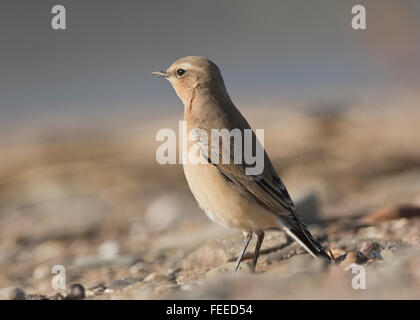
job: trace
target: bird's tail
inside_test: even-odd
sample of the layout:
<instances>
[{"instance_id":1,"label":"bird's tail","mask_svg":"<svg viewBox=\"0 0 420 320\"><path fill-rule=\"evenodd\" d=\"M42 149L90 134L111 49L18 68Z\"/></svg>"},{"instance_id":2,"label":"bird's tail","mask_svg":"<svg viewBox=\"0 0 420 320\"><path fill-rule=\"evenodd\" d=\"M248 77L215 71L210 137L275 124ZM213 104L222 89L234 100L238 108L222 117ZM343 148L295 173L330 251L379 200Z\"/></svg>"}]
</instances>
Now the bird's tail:
<instances>
[{"instance_id":1,"label":"bird's tail","mask_svg":"<svg viewBox=\"0 0 420 320\"><path fill-rule=\"evenodd\" d=\"M314 238L301 218L298 213L294 212L290 217L292 221L289 223L281 221L281 225L288 235L301 245L304 249L316 259L320 256L327 259L327 260L331 261L332 257L329 256L319 241Z\"/></svg>"}]
</instances>

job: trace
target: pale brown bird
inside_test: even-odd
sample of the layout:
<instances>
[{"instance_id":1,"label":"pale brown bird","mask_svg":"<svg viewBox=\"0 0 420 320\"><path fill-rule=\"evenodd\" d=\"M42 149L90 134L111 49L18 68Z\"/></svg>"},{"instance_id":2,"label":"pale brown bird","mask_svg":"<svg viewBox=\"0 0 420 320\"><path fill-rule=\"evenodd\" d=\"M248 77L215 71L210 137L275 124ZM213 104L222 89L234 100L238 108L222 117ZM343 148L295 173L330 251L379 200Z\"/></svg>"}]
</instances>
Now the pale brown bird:
<instances>
[{"instance_id":1,"label":"pale brown bird","mask_svg":"<svg viewBox=\"0 0 420 320\"><path fill-rule=\"evenodd\" d=\"M184 163L184 172L190 188L198 203L210 219L226 227L240 229L246 237L233 271L237 270L253 234L257 234L257 242L254 253L251 270L255 271L260 249L264 238L264 231L271 229L282 229L308 251L315 258L321 256L329 260L330 258L321 245L311 234L295 207L284 185L278 176L265 151L264 152L264 168L262 173L257 175L247 175L244 170L249 166L245 163L235 164L233 160L235 146L231 143L230 164L224 164L208 156L212 151L207 152L209 145L199 145L206 162L201 164ZM201 129L208 133L209 138L211 129L238 129L242 132L246 129L250 129L250 125L230 99L218 67L211 61L202 57L188 56L175 61L165 72L159 71L152 74L168 79L185 106L184 113L188 134L197 129ZM199 138L188 142L188 149L195 143L202 143ZM258 141L253 132L253 149Z\"/></svg>"}]
</instances>

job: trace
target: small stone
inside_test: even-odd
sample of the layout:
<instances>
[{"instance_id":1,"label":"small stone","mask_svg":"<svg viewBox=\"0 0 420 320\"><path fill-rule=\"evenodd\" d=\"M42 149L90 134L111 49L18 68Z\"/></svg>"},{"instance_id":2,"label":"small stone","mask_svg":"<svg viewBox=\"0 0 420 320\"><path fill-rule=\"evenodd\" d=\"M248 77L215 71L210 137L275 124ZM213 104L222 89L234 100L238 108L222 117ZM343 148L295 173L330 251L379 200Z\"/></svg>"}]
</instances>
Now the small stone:
<instances>
[{"instance_id":1,"label":"small stone","mask_svg":"<svg viewBox=\"0 0 420 320\"><path fill-rule=\"evenodd\" d=\"M86 297L90 297L95 296L95 291L90 289L87 289L85 292Z\"/></svg>"},{"instance_id":2,"label":"small stone","mask_svg":"<svg viewBox=\"0 0 420 320\"><path fill-rule=\"evenodd\" d=\"M73 284L68 287L66 292L67 294L65 298L65 299L70 300L75 300L84 299L85 297L85 291L84 287L80 284Z\"/></svg>"},{"instance_id":3,"label":"small stone","mask_svg":"<svg viewBox=\"0 0 420 320\"><path fill-rule=\"evenodd\" d=\"M103 258L106 259L114 259L112 258L118 257L117 256L119 252L119 246L117 242L115 241L107 241L103 243L98 247L98 255Z\"/></svg>"},{"instance_id":4,"label":"small stone","mask_svg":"<svg viewBox=\"0 0 420 320\"><path fill-rule=\"evenodd\" d=\"M182 270L181 268L177 268L175 269L169 268L166 272L166 274L169 280L174 281L176 281L177 276L180 271Z\"/></svg>"},{"instance_id":5,"label":"small stone","mask_svg":"<svg viewBox=\"0 0 420 320\"><path fill-rule=\"evenodd\" d=\"M33 278L37 280L40 280L44 278L49 275L49 271L50 271L48 267L44 265L42 265L35 268L35 270L33 272Z\"/></svg>"},{"instance_id":6,"label":"small stone","mask_svg":"<svg viewBox=\"0 0 420 320\"><path fill-rule=\"evenodd\" d=\"M155 272L151 273L146 277L145 278L143 281L146 282L150 282L154 280L157 276L157 273L153 273Z\"/></svg>"},{"instance_id":7,"label":"small stone","mask_svg":"<svg viewBox=\"0 0 420 320\"><path fill-rule=\"evenodd\" d=\"M153 273L150 274L142 281L147 283L147 282L155 284L169 284L171 283L169 279L164 275L153 272Z\"/></svg>"},{"instance_id":8,"label":"small stone","mask_svg":"<svg viewBox=\"0 0 420 320\"><path fill-rule=\"evenodd\" d=\"M0 291L0 300L24 300L25 298L25 294L23 290L19 288L15 287L8 287L4 288L1 288Z\"/></svg>"},{"instance_id":9,"label":"small stone","mask_svg":"<svg viewBox=\"0 0 420 320\"><path fill-rule=\"evenodd\" d=\"M186 282L186 277L183 275L178 275L175 280L177 284L182 284Z\"/></svg>"},{"instance_id":10,"label":"small stone","mask_svg":"<svg viewBox=\"0 0 420 320\"><path fill-rule=\"evenodd\" d=\"M117 280L111 283L108 287L109 289L114 290L114 291L123 289L123 288L128 286L135 282L136 280L132 278L124 278L126 279Z\"/></svg>"},{"instance_id":11,"label":"small stone","mask_svg":"<svg viewBox=\"0 0 420 320\"><path fill-rule=\"evenodd\" d=\"M361 247L360 252L363 253L366 258L371 259L382 259L381 252L381 248L379 244L375 242L370 241L366 241L362 243Z\"/></svg>"},{"instance_id":12,"label":"small stone","mask_svg":"<svg viewBox=\"0 0 420 320\"><path fill-rule=\"evenodd\" d=\"M142 262L138 262L136 263L130 267L129 272L132 274L136 274L145 269L145 264Z\"/></svg>"},{"instance_id":13,"label":"small stone","mask_svg":"<svg viewBox=\"0 0 420 320\"><path fill-rule=\"evenodd\" d=\"M95 294L98 293L102 293L107 289L105 285L102 283L99 284L93 287L89 288L89 290L92 290Z\"/></svg>"},{"instance_id":14,"label":"small stone","mask_svg":"<svg viewBox=\"0 0 420 320\"><path fill-rule=\"evenodd\" d=\"M122 289L123 288L131 284L132 283L127 281L121 280L117 280L111 283L110 284L108 288L109 289L113 290L113 291Z\"/></svg>"},{"instance_id":15,"label":"small stone","mask_svg":"<svg viewBox=\"0 0 420 320\"><path fill-rule=\"evenodd\" d=\"M364 254L359 251L355 252L351 252L347 253L344 259L340 264L340 266L342 266L346 267L354 263L361 265L367 262L368 259L366 258ZM339 257L338 259L339 259L343 257Z\"/></svg>"}]
</instances>

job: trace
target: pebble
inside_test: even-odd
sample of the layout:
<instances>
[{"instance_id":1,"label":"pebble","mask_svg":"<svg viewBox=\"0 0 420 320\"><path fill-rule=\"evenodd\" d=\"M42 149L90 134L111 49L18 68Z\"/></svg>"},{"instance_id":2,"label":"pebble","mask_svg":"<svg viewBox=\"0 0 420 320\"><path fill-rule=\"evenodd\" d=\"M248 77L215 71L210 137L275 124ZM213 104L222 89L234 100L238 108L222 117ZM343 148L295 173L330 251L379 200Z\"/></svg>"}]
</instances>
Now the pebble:
<instances>
[{"instance_id":1,"label":"pebble","mask_svg":"<svg viewBox=\"0 0 420 320\"><path fill-rule=\"evenodd\" d=\"M98 293L102 293L107 289L106 286L102 283L101 283L97 285L88 289L89 291L93 291L95 294Z\"/></svg>"},{"instance_id":2,"label":"pebble","mask_svg":"<svg viewBox=\"0 0 420 320\"><path fill-rule=\"evenodd\" d=\"M130 285L137 281L133 278L125 278L123 279L114 281L107 287L110 289L114 291L117 290L121 290L121 289Z\"/></svg>"},{"instance_id":3,"label":"pebble","mask_svg":"<svg viewBox=\"0 0 420 320\"><path fill-rule=\"evenodd\" d=\"M360 251L366 258L371 259L382 259L381 252L381 248L379 244L375 242L370 241L366 241L362 243Z\"/></svg>"},{"instance_id":4,"label":"pebble","mask_svg":"<svg viewBox=\"0 0 420 320\"><path fill-rule=\"evenodd\" d=\"M33 272L33 278L37 280L40 280L44 278L50 274L50 271L48 267L44 265L42 265L35 268L35 270Z\"/></svg>"},{"instance_id":5,"label":"pebble","mask_svg":"<svg viewBox=\"0 0 420 320\"><path fill-rule=\"evenodd\" d=\"M129 268L129 272L134 275L140 273L138 272L144 271L145 267L145 264L142 262L138 262L136 263Z\"/></svg>"},{"instance_id":6,"label":"pebble","mask_svg":"<svg viewBox=\"0 0 420 320\"><path fill-rule=\"evenodd\" d=\"M146 283L161 284L172 284L171 282L165 275L153 272L153 273L150 274L142 281Z\"/></svg>"},{"instance_id":7,"label":"pebble","mask_svg":"<svg viewBox=\"0 0 420 320\"><path fill-rule=\"evenodd\" d=\"M67 287L65 299L70 300L77 300L84 299L85 297L85 291L84 287L80 284L76 284L78 283L70 285L68 288Z\"/></svg>"},{"instance_id":8,"label":"pebble","mask_svg":"<svg viewBox=\"0 0 420 320\"><path fill-rule=\"evenodd\" d=\"M351 252L347 253L342 261L341 260L340 266L346 267L354 263L361 265L367 262L368 259L366 258L364 254L359 251L355 252ZM342 258L343 257L339 257L338 259Z\"/></svg>"},{"instance_id":9,"label":"pebble","mask_svg":"<svg viewBox=\"0 0 420 320\"><path fill-rule=\"evenodd\" d=\"M167 275L168 279L172 281L176 281L178 273L182 270L181 268L177 268L175 269L169 268L166 272L166 277Z\"/></svg>"},{"instance_id":10,"label":"pebble","mask_svg":"<svg viewBox=\"0 0 420 320\"><path fill-rule=\"evenodd\" d=\"M86 289L85 292L86 297L91 297L95 296L96 292L95 291L90 289Z\"/></svg>"},{"instance_id":11,"label":"pebble","mask_svg":"<svg viewBox=\"0 0 420 320\"><path fill-rule=\"evenodd\" d=\"M119 246L117 242L115 241L107 241L103 243L98 247L98 255L103 258L106 259L114 259L112 258L118 257L117 256L119 252Z\"/></svg>"}]
</instances>

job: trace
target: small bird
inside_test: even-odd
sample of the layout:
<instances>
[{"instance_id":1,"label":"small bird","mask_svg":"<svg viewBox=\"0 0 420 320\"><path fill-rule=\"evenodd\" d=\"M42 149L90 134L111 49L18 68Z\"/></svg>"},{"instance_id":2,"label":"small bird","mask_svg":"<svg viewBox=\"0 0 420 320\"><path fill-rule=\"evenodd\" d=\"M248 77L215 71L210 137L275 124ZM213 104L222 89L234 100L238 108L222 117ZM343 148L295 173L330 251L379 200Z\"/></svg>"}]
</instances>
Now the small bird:
<instances>
[{"instance_id":1,"label":"small bird","mask_svg":"<svg viewBox=\"0 0 420 320\"><path fill-rule=\"evenodd\" d=\"M257 234L257 242L254 253L251 268L251 272L255 271L260 250L266 230L282 229L305 249L315 258L322 257L329 260L331 259L319 242L312 236L302 218L296 210L294 204L285 187L275 170L267 154L264 149L264 162L263 173L256 175L247 175L245 171L247 167L247 163L234 163L234 146L232 142L229 163L210 159L207 152L201 152L205 159L204 163L194 164L187 161L183 164L184 172L190 188L199 205L205 212L210 219L225 227L239 229L245 236L244 242L233 271L237 271L253 234ZM197 56L187 56L176 61L164 72L158 71L151 74L168 79L184 105L184 120L186 121L187 135L197 129L205 130L210 137L212 129L245 130L251 128L247 121L234 104L229 96L219 69L216 64L205 58ZM202 143L200 138L186 142L188 150L195 143ZM254 150L258 140L252 130ZM209 145L200 145L199 150L208 151Z\"/></svg>"}]
</instances>

